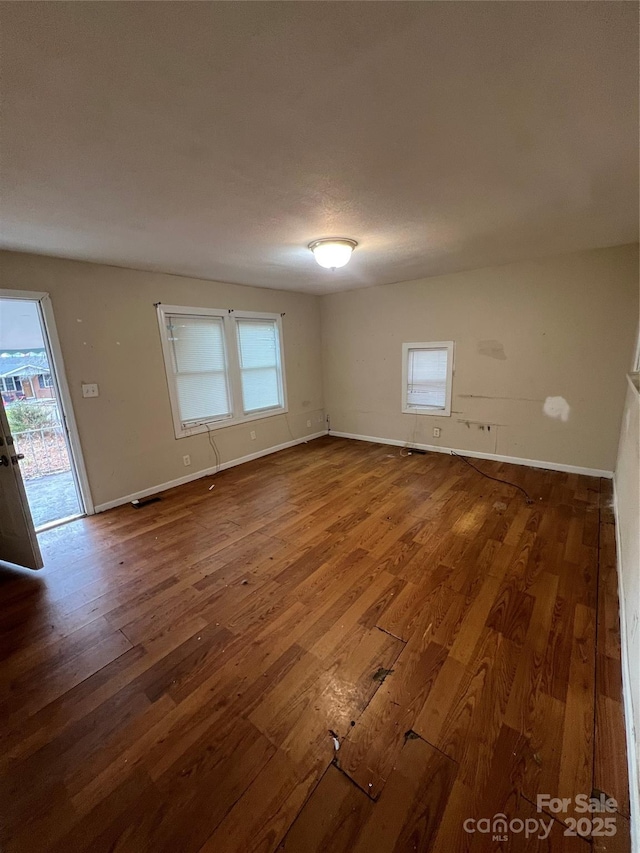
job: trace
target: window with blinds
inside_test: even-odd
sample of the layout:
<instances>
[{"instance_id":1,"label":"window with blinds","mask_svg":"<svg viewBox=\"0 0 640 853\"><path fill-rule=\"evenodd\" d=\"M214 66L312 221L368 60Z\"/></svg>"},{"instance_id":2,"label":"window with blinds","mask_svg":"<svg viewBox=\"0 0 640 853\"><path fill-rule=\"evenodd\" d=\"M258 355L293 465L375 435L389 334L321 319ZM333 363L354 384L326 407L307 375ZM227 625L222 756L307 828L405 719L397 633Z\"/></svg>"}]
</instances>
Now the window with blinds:
<instances>
[{"instance_id":1,"label":"window with blinds","mask_svg":"<svg viewBox=\"0 0 640 853\"><path fill-rule=\"evenodd\" d=\"M245 414L282 407L282 397L278 324L275 320L245 319L236 319L243 406Z\"/></svg>"},{"instance_id":2,"label":"window with blinds","mask_svg":"<svg viewBox=\"0 0 640 853\"><path fill-rule=\"evenodd\" d=\"M403 344L403 412L420 413L450 416L453 363L453 342Z\"/></svg>"},{"instance_id":3,"label":"window with blinds","mask_svg":"<svg viewBox=\"0 0 640 853\"><path fill-rule=\"evenodd\" d=\"M281 315L158 305L158 313L167 380L176 437L182 437L199 432L287 411L282 348Z\"/></svg>"},{"instance_id":4,"label":"window with blinds","mask_svg":"<svg viewBox=\"0 0 640 853\"><path fill-rule=\"evenodd\" d=\"M222 317L167 314L166 319L167 338L170 344L175 380L176 393L181 423L186 426L196 423L228 418L232 416L227 376L224 324Z\"/></svg>"}]
</instances>

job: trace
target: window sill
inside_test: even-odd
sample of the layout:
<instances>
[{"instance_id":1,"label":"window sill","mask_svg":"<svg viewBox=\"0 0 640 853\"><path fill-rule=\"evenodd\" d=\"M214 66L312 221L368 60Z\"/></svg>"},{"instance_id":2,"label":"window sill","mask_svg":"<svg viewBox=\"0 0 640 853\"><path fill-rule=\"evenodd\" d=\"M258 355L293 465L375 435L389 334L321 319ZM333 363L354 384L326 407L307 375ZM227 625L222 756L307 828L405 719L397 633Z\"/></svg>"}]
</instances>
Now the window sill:
<instances>
[{"instance_id":1,"label":"window sill","mask_svg":"<svg viewBox=\"0 0 640 853\"><path fill-rule=\"evenodd\" d=\"M451 411L444 409L413 408L406 408L406 407L402 409L402 413L409 414L413 414L434 416L438 416L451 417Z\"/></svg>"},{"instance_id":2,"label":"window sill","mask_svg":"<svg viewBox=\"0 0 640 853\"><path fill-rule=\"evenodd\" d=\"M288 412L288 408L283 407L278 409L263 411L249 415L221 420L205 422L198 424L188 428L180 428L176 426L175 433L176 439L184 438L199 434L213 431L239 425L280 415L286 415Z\"/></svg>"}]
</instances>

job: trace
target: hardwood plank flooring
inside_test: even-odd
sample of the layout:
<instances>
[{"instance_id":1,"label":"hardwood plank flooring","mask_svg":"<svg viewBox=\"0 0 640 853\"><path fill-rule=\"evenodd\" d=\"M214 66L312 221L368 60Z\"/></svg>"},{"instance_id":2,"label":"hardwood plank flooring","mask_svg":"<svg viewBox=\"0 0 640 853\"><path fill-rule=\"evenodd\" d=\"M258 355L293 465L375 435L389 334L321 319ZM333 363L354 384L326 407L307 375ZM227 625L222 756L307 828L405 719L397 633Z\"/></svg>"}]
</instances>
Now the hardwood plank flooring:
<instances>
[{"instance_id":1,"label":"hardwood plank flooring","mask_svg":"<svg viewBox=\"0 0 640 853\"><path fill-rule=\"evenodd\" d=\"M609 481L477 460L484 473L519 484L532 496L486 478L457 458L440 454L402 456L395 448L325 437L164 493L160 502L139 510L126 506L49 531L40 537L47 567L39 575L0 566L0 849L5 853L61 851L182 851L296 851L574 851L629 850L629 801L624 733L614 531ZM584 821L571 836L575 809L536 811L538 794L570 798L602 792L618 801L616 838L593 836ZM481 828L498 814L512 823L505 838Z\"/></svg>"}]
</instances>

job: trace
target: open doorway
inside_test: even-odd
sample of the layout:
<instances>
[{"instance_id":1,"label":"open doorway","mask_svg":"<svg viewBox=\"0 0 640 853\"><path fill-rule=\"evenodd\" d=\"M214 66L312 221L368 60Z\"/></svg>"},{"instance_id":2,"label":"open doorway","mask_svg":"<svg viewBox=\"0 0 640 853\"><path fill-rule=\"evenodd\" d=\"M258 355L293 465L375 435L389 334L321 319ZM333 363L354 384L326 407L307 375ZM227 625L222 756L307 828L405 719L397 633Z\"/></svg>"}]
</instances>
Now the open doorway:
<instances>
[{"instance_id":1,"label":"open doorway","mask_svg":"<svg viewBox=\"0 0 640 853\"><path fill-rule=\"evenodd\" d=\"M44 293L41 298L9 297L0 290L0 395L13 440L32 518L36 531L82 516L87 512L78 465L79 447L74 449L70 429L69 411L60 392L67 385L60 373L60 359L56 359L51 337L52 316L47 323L44 311Z\"/></svg>"}]
</instances>

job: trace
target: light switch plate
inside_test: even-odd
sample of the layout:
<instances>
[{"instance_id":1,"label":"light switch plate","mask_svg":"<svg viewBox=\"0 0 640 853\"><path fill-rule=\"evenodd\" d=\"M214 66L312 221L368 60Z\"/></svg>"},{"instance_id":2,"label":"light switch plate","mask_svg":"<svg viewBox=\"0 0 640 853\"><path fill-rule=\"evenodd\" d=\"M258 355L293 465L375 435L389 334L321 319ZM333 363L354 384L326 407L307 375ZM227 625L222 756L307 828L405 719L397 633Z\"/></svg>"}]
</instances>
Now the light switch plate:
<instances>
[{"instance_id":1,"label":"light switch plate","mask_svg":"<svg viewBox=\"0 0 640 853\"><path fill-rule=\"evenodd\" d=\"M82 396L86 398L99 397L99 390L98 385L94 383L90 384L86 384L82 383Z\"/></svg>"}]
</instances>

